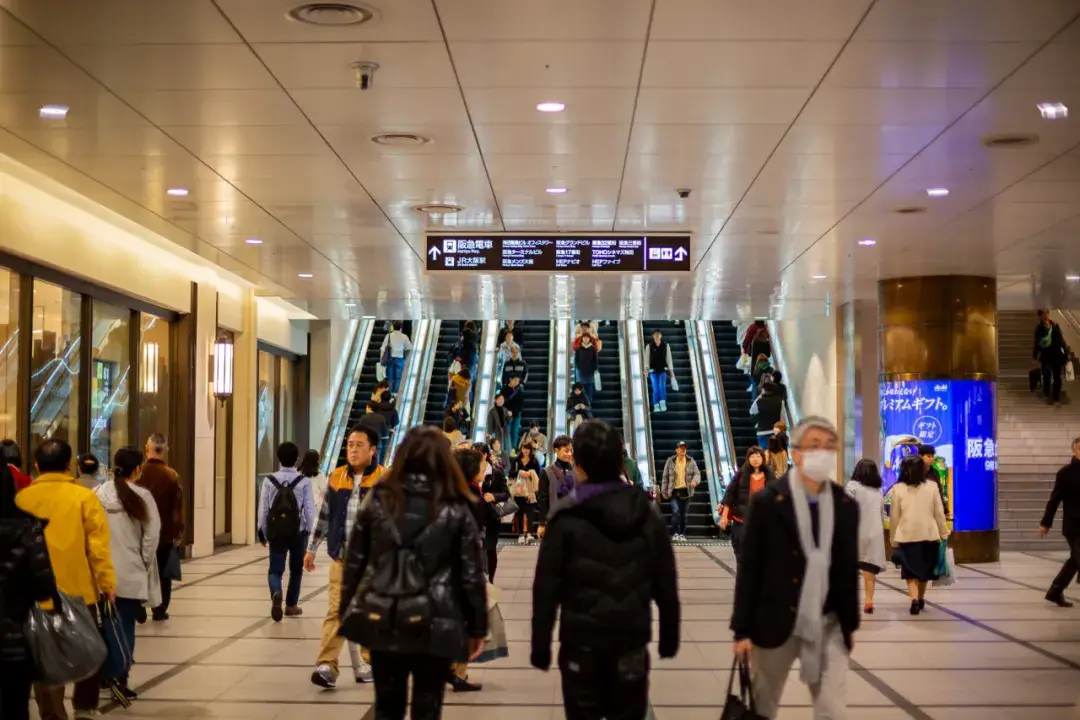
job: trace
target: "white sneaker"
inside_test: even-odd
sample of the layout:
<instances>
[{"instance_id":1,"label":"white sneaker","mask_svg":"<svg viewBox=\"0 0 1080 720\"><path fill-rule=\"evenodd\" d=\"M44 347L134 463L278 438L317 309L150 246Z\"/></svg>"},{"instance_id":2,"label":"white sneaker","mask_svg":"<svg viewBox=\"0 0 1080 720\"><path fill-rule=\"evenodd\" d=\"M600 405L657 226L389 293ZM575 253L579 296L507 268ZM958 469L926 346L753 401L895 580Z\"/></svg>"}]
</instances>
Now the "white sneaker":
<instances>
[{"instance_id":1,"label":"white sneaker","mask_svg":"<svg viewBox=\"0 0 1080 720\"><path fill-rule=\"evenodd\" d=\"M660 405L658 404L654 404L652 409L654 413L657 413L661 411L660 409Z\"/></svg>"},{"instance_id":2,"label":"white sneaker","mask_svg":"<svg viewBox=\"0 0 1080 720\"><path fill-rule=\"evenodd\" d=\"M327 664L320 664L311 675L311 682L315 685L327 689L334 689L336 686L336 673L331 665Z\"/></svg>"},{"instance_id":3,"label":"white sneaker","mask_svg":"<svg viewBox=\"0 0 1080 720\"><path fill-rule=\"evenodd\" d=\"M536 542L536 538L534 538L531 534L526 536L526 545L530 545L535 543Z\"/></svg>"},{"instance_id":4,"label":"white sneaker","mask_svg":"<svg viewBox=\"0 0 1080 720\"><path fill-rule=\"evenodd\" d=\"M373 682L373 672L370 664L361 659L358 665L354 670L354 675L356 683L361 684L367 684Z\"/></svg>"},{"instance_id":5,"label":"white sneaker","mask_svg":"<svg viewBox=\"0 0 1080 720\"><path fill-rule=\"evenodd\" d=\"M667 408L666 401L662 401L659 403L660 411L663 412L667 412Z\"/></svg>"},{"instance_id":6,"label":"white sneaker","mask_svg":"<svg viewBox=\"0 0 1080 720\"><path fill-rule=\"evenodd\" d=\"M523 535L518 537L517 545L526 545L528 541L527 540L527 536Z\"/></svg>"}]
</instances>

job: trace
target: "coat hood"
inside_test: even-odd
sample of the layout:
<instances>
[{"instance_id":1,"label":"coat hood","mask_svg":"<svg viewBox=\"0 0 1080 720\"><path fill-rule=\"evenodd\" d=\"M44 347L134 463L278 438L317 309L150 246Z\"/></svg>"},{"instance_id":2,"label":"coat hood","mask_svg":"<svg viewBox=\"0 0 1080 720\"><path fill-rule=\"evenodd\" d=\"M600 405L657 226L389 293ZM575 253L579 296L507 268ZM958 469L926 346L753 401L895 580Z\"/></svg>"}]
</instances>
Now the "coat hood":
<instances>
[{"instance_id":1,"label":"coat hood","mask_svg":"<svg viewBox=\"0 0 1080 720\"><path fill-rule=\"evenodd\" d=\"M639 536L644 532L644 527L652 508L647 496L639 489L627 485L620 480L601 483L584 483L577 485L570 494L552 504L551 519L560 514L572 515L585 519L612 540L620 541Z\"/></svg>"},{"instance_id":2,"label":"coat hood","mask_svg":"<svg viewBox=\"0 0 1080 720\"><path fill-rule=\"evenodd\" d=\"M116 512L122 510L123 507L121 503L115 486L113 480L105 483L100 484L95 491L96 494L106 512Z\"/></svg>"}]
</instances>

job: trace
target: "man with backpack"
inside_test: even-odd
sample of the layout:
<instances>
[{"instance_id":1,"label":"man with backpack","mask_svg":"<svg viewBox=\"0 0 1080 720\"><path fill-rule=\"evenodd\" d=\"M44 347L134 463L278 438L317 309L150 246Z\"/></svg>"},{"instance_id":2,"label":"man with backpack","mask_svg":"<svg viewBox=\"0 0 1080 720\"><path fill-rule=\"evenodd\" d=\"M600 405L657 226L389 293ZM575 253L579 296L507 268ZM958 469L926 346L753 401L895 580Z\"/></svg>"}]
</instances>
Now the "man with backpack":
<instances>
[{"instance_id":1,"label":"man with backpack","mask_svg":"<svg viewBox=\"0 0 1080 720\"><path fill-rule=\"evenodd\" d=\"M281 469L263 480L258 527L259 538L265 548L269 544L269 563L268 582L272 600L271 617L275 622L280 622L283 616L299 616L303 612L298 605L304 568L303 563L309 534L314 528L315 515L314 498L310 479L299 473L295 468L299 458L299 449L293 442L284 442L276 450ZM288 563L289 581L282 609L282 579Z\"/></svg>"}]
</instances>

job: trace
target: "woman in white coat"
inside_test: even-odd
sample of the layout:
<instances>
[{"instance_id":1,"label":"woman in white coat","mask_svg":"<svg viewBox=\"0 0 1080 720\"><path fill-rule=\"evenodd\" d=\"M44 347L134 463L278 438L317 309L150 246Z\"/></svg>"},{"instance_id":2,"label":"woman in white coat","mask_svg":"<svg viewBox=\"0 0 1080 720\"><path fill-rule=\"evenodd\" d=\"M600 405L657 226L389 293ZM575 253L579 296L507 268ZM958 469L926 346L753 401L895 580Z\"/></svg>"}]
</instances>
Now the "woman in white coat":
<instances>
[{"instance_id":1,"label":"woman in white coat","mask_svg":"<svg viewBox=\"0 0 1080 720\"><path fill-rule=\"evenodd\" d=\"M161 525L156 503L149 491L135 484L141 473L143 455L137 448L125 447L117 451L113 460L113 479L98 486L96 493L106 512L109 528L111 557L116 576L116 615L129 658L134 658L136 620L144 606L151 598L151 584L157 580L156 557ZM124 668L110 668L108 661L101 674L117 700L133 700L137 695L129 688L127 673Z\"/></svg>"},{"instance_id":2,"label":"woman in white coat","mask_svg":"<svg viewBox=\"0 0 1080 720\"><path fill-rule=\"evenodd\" d=\"M886 554L884 542L884 497L882 491L882 479L876 463L869 459L862 459L857 463L851 478L844 488L859 504L859 567L863 577L865 590L864 609L865 614L872 614L876 577L886 566Z\"/></svg>"}]
</instances>

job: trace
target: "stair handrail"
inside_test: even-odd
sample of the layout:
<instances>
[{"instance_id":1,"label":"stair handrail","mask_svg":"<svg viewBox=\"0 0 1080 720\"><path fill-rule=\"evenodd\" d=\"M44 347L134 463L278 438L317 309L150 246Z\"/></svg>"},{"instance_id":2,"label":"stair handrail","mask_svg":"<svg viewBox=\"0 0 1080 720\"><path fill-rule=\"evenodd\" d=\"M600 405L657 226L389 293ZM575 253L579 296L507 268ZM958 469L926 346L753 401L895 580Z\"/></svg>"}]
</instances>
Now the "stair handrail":
<instances>
[{"instance_id":1,"label":"stair handrail","mask_svg":"<svg viewBox=\"0 0 1080 720\"><path fill-rule=\"evenodd\" d=\"M413 417L409 419L409 428L422 424L426 410L431 389L432 376L438 352L438 339L441 335L442 320L433 320L431 329L434 339L429 350L424 356L422 365L417 375L420 391L420 397Z\"/></svg>"},{"instance_id":2,"label":"stair handrail","mask_svg":"<svg viewBox=\"0 0 1080 720\"><path fill-rule=\"evenodd\" d=\"M437 334L432 335L432 328L435 324L432 320L423 319L413 322L412 348L407 359L398 393L395 397L395 404L398 410L398 424L391 434L386 462L388 466L392 463L393 456L408 430L416 425L415 418L418 408L423 408L423 404L417 402L417 396L420 392L423 369L429 355L434 356L437 348Z\"/></svg>"},{"instance_id":3,"label":"stair handrail","mask_svg":"<svg viewBox=\"0 0 1080 720\"><path fill-rule=\"evenodd\" d=\"M788 392L783 404L788 426L792 428L801 420L801 413L794 395L793 377L789 372L783 353L776 321L770 319L767 323L769 333L772 358L776 364L776 368L782 373Z\"/></svg>"},{"instance_id":4,"label":"stair handrail","mask_svg":"<svg viewBox=\"0 0 1080 720\"><path fill-rule=\"evenodd\" d=\"M701 321L705 323L701 330L705 336L704 342L711 360L714 383L710 387L719 403L720 410L723 427L720 434L724 443L727 464L724 469L726 475L721 479L722 489L726 490L727 482L739 468L741 460L737 455L730 415L719 357L716 347L715 336L711 322Z\"/></svg>"},{"instance_id":5,"label":"stair handrail","mask_svg":"<svg viewBox=\"0 0 1080 720\"><path fill-rule=\"evenodd\" d=\"M624 381L620 383L621 410L623 438L630 457L634 458L634 428L631 391L632 382L626 382L630 378L626 342L624 336L624 323L616 320L616 326L618 338L618 353L620 378Z\"/></svg>"},{"instance_id":6,"label":"stair handrail","mask_svg":"<svg viewBox=\"0 0 1080 720\"><path fill-rule=\"evenodd\" d=\"M558 436L568 434L565 408L569 390L570 364L569 340L572 331L569 319L557 319L551 321L551 333L549 347L549 364L548 391L549 395L548 412L548 435L552 442Z\"/></svg>"},{"instance_id":7,"label":"stair handrail","mask_svg":"<svg viewBox=\"0 0 1080 720\"><path fill-rule=\"evenodd\" d=\"M625 320L622 346L626 346L628 375L624 375L626 385L630 387L634 433L631 454L642 475L644 486L649 487L655 484L656 472L649 416L650 408L650 392L645 353L645 342L643 334L643 324L641 320Z\"/></svg>"},{"instance_id":8,"label":"stair handrail","mask_svg":"<svg viewBox=\"0 0 1080 720\"><path fill-rule=\"evenodd\" d=\"M486 438L486 429L487 415L494 402L494 395L499 390L493 376L497 373L497 358L498 338L501 321L497 319L483 320L480 347L480 357L477 366L477 377L472 379L473 395L472 419L473 431L473 442L484 442Z\"/></svg>"},{"instance_id":9,"label":"stair handrail","mask_svg":"<svg viewBox=\"0 0 1080 720\"><path fill-rule=\"evenodd\" d=\"M363 359L366 355L377 318L368 316L360 319L356 324L345 361L334 391L334 398L320 449L320 464L322 472L328 476L336 466L345 435L347 422L351 411L356 390L362 371Z\"/></svg>"},{"instance_id":10,"label":"stair handrail","mask_svg":"<svg viewBox=\"0 0 1080 720\"><path fill-rule=\"evenodd\" d=\"M723 458L715 438L723 433L723 424L719 416L723 407L720 403L719 396L710 392L710 377L715 384L717 371L714 352L711 359L705 354L711 350L704 346L709 336L705 335L707 321L684 321L688 345L688 353L700 426L704 460L711 502L709 509L715 523L720 523L716 507L722 498L724 484L720 477L729 478L733 472L730 461L731 451L726 452L728 459Z\"/></svg>"}]
</instances>

